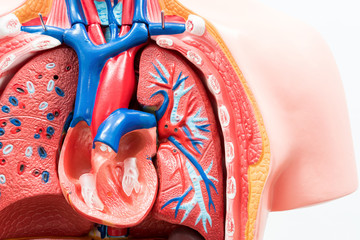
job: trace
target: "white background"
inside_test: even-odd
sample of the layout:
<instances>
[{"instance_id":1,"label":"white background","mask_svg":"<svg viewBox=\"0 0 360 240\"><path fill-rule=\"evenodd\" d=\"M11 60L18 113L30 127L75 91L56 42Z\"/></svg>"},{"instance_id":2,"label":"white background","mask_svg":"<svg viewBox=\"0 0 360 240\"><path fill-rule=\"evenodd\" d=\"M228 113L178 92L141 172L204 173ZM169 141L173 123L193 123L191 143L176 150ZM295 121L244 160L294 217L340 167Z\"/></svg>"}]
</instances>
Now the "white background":
<instances>
[{"instance_id":1,"label":"white background","mask_svg":"<svg viewBox=\"0 0 360 240\"><path fill-rule=\"evenodd\" d=\"M280 10L309 24L318 30L329 45L337 62L343 82L347 99L353 135L358 171L360 174L360 62L360 0L261 0L259 1L273 8ZM360 190L343 198L311 207L282 212L276 212L270 213L265 231L264 240L360 240Z\"/></svg>"}]
</instances>

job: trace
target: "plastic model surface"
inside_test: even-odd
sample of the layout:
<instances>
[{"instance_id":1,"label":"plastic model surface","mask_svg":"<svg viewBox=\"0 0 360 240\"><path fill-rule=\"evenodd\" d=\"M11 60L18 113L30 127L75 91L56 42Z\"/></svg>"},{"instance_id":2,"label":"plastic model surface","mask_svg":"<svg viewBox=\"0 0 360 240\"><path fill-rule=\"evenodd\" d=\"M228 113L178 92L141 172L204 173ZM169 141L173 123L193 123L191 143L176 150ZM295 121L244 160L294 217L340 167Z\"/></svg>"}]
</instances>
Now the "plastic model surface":
<instances>
[{"instance_id":1,"label":"plastic model surface","mask_svg":"<svg viewBox=\"0 0 360 240\"><path fill-rule=\"evenodd\" d=\"M0 134L0 225L0 238L85 236L97 237L185 239L189 238L261 240L268 212L297 208L343 196L353 191L357 185L349 126L341 82L331 55L319 36L306 26L251 1L228 1L222 6L212 3L199 16L174 0L125 0L121 1L59 0L22 2L3 10L0 19L0 87L1 91ZM200 12L206 1L199 0L187 4Z\"/></svg>"}]
</instances>

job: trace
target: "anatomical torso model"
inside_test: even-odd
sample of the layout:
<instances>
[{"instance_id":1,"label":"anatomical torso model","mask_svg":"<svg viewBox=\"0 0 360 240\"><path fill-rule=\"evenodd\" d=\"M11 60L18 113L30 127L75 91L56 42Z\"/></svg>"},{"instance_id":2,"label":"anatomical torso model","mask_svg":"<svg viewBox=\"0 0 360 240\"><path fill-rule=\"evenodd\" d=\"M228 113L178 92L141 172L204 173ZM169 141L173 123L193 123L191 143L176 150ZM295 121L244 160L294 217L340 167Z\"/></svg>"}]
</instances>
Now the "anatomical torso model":
<instances>
[{"instance_id":1,"label":"anatomical torso model","mask_svg":"<svg viewBox=\"0 0 360 240\"><path fill-rule=\"evenodd\" d=\"M0 19L0 238L47 237L74 237L148 239L216 239L261 240L268 212L298 208L343 196L354 191L357 185L351 137L342 87L335 63L326 45L316 32L301 23L250 0L204 1L182 1L185 7L175 0L37 0L5 4Z\"/></svg>"}]
</instances>

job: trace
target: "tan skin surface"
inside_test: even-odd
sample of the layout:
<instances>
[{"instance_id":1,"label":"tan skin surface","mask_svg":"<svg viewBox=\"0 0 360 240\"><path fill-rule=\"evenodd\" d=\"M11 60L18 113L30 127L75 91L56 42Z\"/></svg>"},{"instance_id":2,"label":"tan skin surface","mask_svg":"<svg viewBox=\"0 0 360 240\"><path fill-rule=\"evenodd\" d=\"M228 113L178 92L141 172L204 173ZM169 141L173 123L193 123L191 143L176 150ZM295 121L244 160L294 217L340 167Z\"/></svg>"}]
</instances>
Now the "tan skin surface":
<instances>
[{"instance_id":1,"label":"tan skin surface","mask_svg":"<svg viewBox=\"0 0 360 240\"><path fill-rule=\"evenodd\" d=\"M262 115L270 142L271 162L271 169L263 195L263 200L258 221L259 228L254 239L261 239L268 210L273 211L287 210L315 204L341 197L353 192L357 187L357 176L350 127L344 93L339 73L333 57L327 45L320 35L311 27L282 13L268 7L254 0L199 1L181 0L183 5L210 21L214 25L229 48L253 93Z\"/></svg>"},{"instance_id":2,"label":"tan skin surface","mask_svg":"<svg viewBox=\"0 0 360 240\"><path fill-rule=\"evenodd\" d=\"M278 181L274 181L277 190L274 196L272 210L282 210L294 208L342 196L355 190L357 185L352 143L346 105L341 81L336 64L328 47L319 34L310 27L303 23L265 6L255 1L248 0L219 2L209 4L203 8L205 0L195 1L182 0L181 2L212 22L224 39L243 73L254 94L263 116L270 137L273 160L273 170L277 176ZM304 196L299 196L304 192L309 192ZM289 183L282 183L286 178ZM330 191L328 184L332 186Z\"/></svg>"}]
</instances>

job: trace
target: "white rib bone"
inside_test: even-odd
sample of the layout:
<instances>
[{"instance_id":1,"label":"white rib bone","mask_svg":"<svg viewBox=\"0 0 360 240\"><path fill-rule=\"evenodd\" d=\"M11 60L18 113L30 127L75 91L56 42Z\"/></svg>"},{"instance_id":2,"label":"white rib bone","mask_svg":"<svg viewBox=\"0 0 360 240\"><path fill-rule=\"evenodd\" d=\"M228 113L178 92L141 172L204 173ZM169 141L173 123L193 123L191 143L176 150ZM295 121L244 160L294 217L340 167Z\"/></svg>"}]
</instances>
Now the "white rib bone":
<instances>
[{"instance_id":1,"label":"white rib bone","mask_svg":"<svg viewBox=\"0 0 360 240\"><path fill-rule=\"evenodd\" d=\"M58 46L62 44L61 43L59 40L49 36L40 36L40 37L31 42L32 50L35 51L40 51L50 49Z\"/></svg>"},{"instance_id":2,"label":"white rib bone","mask_svg":"<svg viewBox=\"0 0 360 240\"><path fill-rule=\"evenodd\" d=\"M201 36L205 33L206 27L205 21L200 17L195 15L189 15L188 19L186 23L186 30L192 34L196 35L197 36Z\"/></svg>"},{"instance_id":3,"label":"white rib bone","mask_svg":"<svg viewBox=\"0 0 360 240\"><path fill-rule=\"evenodd\" d=\"M140 188L140 183L138 182L139 172L136 163L136 158L128 158L124 160L124 173L122 181L122 187L124 191L127 196L130 196L133 190L137 193L139 192Z\"/></svg>"},{"instance_id":4,"label":"white rib bone","mask_svg":"<svg viewBox=\"0 0 360 240\"><path fill-rule=\"evenodd\" d=\"M19 20L13 13L0 17L0 39L7 37L13 37L17 35L21 32L21 24Z\"/></svg>"}]
</instances>

